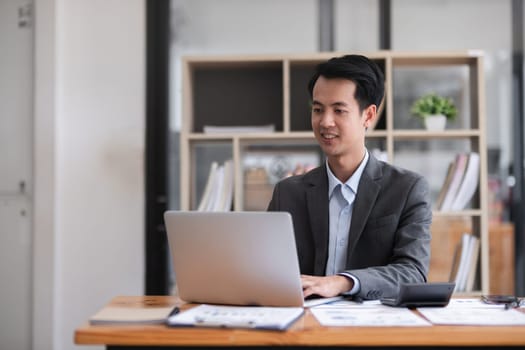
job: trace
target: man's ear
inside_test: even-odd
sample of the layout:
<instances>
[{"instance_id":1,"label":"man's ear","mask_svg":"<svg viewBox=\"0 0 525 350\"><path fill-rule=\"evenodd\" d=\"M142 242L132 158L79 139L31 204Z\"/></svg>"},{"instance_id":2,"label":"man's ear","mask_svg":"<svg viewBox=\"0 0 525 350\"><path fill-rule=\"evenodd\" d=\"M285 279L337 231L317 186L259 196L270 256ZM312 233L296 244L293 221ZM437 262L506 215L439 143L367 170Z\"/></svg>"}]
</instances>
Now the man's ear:
<instances>
[{"instance_id":1,"label":"man's ear","mask_svg":"<svg viewBox=\"0 0 525 350\"><path fill-rule=\"evenodd\" d=\"M376 117L377 110L377 106L375 104L371 104L365 109L363 113L364 115L364 127L367 129Z\"/></svg>"}]
</instances>

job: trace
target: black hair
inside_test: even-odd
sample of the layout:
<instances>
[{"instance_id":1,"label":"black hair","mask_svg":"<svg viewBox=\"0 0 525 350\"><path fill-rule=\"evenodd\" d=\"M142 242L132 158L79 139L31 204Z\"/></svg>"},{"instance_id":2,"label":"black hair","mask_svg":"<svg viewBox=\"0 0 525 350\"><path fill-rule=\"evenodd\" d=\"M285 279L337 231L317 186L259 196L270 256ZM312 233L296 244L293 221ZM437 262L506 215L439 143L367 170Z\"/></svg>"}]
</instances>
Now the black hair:
<instances>
[{"instance_id":1,"label":"black hair","mask_svg":"<svg viewBox=\"0 0 525 350\"><path fill-rule=\"evenodd\" d=\"M308 84L308 89L311 99L313 96L313 89L315 84L320 76L328 79L339 78L347 79L353 81L356 85L355 97L361 110L363 110L372 104L379 106L384 95L384 74L377 64L372 60L362 55L347 55L332 58L325 62L319 64Z\"/></svg>"}]
</instances>

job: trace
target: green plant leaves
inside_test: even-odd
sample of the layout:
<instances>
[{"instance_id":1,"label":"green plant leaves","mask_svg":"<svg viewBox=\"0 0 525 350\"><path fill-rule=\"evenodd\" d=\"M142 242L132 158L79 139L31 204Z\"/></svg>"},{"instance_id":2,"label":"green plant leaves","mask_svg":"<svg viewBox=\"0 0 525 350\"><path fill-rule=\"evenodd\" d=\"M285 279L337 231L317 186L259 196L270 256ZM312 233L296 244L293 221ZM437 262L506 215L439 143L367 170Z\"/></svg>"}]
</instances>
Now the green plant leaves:
<instances>
[{"instance_id":1,"label":"green plant leaves","mask_svg":"<svg viewBox=\"0 0 525 350\"><path fill-rule=\"evenodd\" d=\"M457 109L452 99L440 96L433 93L431 93L421 97L414 102L411 108L411 113L422 118L424 118L429 115L440 114L445 115L447 119L452 120L456 117L457 113Z\"/></svg>"}]
</instances>

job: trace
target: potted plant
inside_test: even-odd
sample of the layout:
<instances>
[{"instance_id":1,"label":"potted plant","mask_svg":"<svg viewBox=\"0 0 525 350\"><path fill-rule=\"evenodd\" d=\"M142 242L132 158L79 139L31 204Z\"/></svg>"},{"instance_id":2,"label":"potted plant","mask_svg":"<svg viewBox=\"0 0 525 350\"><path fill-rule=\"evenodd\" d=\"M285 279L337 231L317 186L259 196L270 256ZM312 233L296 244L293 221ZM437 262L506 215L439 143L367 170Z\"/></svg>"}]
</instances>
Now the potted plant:
<instances>
[{"instance_id":1,"label":"potted plant","mask_svg":"<svg viewBox=\"0 0 525 350\"><path fill-rule=\"evenodd\" d=\"M434 93L430 93L421 97L414 102L411 108L411 113L416 116L422 119L427 130L443 130L447 120L453 121L457 114L457 109L452 99L441 96Z\"/></svg>"}]
</instances>

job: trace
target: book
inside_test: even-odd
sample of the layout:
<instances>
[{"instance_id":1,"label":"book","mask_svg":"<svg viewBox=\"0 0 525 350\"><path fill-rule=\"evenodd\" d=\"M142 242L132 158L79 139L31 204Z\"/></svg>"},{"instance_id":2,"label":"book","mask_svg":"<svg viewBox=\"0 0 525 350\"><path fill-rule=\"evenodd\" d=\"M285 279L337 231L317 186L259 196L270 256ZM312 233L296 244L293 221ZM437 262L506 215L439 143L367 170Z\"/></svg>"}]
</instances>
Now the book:
<instances>
[{"instance_id":1,"label":"book","mask_svg":"<svg viewBox=\"0 0 525 350\"><path fill-rule=\"evenodd\" d=\"M459 259L456 276L455 274L454 279L455 284L456 282L455 292L464 292L464 283L466 272L468 260L469 243L470 243L469 237L469 233L463 233L461 237L458 246L456 259Z\"/></svg>"},{"instance_id":2,"label":"book","mask_svg":"<svg viewBox=\"0 0 525 350\"><path fill-rule=\"evenodd\" d=\"M461 257L462 259L460 262L461 266L459 279L458 280L459 286L458 290L462 292L466 292L466 283L470 269L470 265L472 250L472 242L471 237L473 236L464 232L463 237L463 241L464 253Z\"/></svg>"},{"instance_id":3,"label":"book","mask_svg":"<svg viewBox=\"0 0 525 350\"><path fill-rule=\"evenodd\" d=\"M450 272L449 281L452 282L456 282L455 292L458 289L457 278L459 270L461 255L462 246L461 241L460 242L456 244L454 251L451 269Z\"/></svg>"},{"instance_id":4,"label":"book","mask_svg":"<svg viewBox=\"0 0 525 350\"><path fill-rule=\"evenodd\" d=\"M467 292L472 291L475 279L477 268L477 263L479 255L479 251L480 243L478 238L471 234L467 233L463 233L456 247L451 270L450 281L456 282L455 292Z\"/></svg>"},{"instance_id":5,"label":"book","mask_svg":"<svg viewBox=\"0 0 525 350\"><path fill-rule=\"evenodd\" d=\"M220 201L221 187L223 182L224 174L224 167L222 164L217 167L213 180L212 187L209 200L205 209L205 211L217 211L218 205Z\"/></svg>"},{"instance_id":6,"label":"book","mask_svg":"<svg viewBox=\"0 0 525 350\"><path fill-rule=\"evenodd\" d=\"M211 165L203 194L197 210L200 211L230 211L233 200L234 174L233 160L230 159L221 164L215 161Z\"/></svg>"},{"instance_id":7,"label":"book","mask_svg":"<svg viewBox=\"0 0 525 350\"><path fill-rule=\"evenodd\" d=\"M174 310L174 306L156 306L140 307L129 305L124 305L120 306L105 306L89 318L89 323L93 325L122 324L160 324L165 323L168 317Z\"/></svg>"},{"instance_id":8,"label":"book","mask_svg":"<svg viewBox=\"0 0 525 350\"><path fill-rule=\"evenodd\" d=\"M442 206L443 202L444 199L452 181L455 171L456 163L457 162L454 161L450 162L448 167L445 179L439 193L435 203L435 208L436 210L440 210Z\"/></svg>"},{"instance_id":9,"label":"book","mask_svg":"<svg viewBox=\"0 0 525 350\"><path fill-rule=\"evenodd\" d=\"M479 178L480 158L478 152L470 152L468 159L466 163L466 167L463 178L452 203L450 209L453 210L463 210L472 198L477 188L479 182Z\"/></svg>"},{"instance_id":10,"label":"book","mask_svg":"<svg viewBox=\"0 0 525 350\"><path fill-rule=\"evenodd\" d=\"M288 329L290 325L304 313L303 307L272 307L250 306L233 306L202 304L168 317L166 322L167 326L178 327L196 326L205 327L232 328L246 328L257 329L278 330L282 331Z\"/></svg>"},{"instance_id":11,"label":"book","mask_svg":"<svg viewBox=\"0 0 525 350\"><path fill-rule=\"evenodd\" d=\"M479 258L480 246L480 241L478 237L470 235L470 249L469 256L468 269L466 278L466 282L465 291L469 292L473 290L475 279L477 272L477 266Z\"/></svg>"},{"instance_id":12,"label":"book","mask_svg":"<svg viewBox=\"0 0 525 350\"><path fill-rule=\"evenodd\" d=\"M222 183L219 188L219 195L217 198L217 204L214 211L230 211L231 209L233 197L234 175L233 160L230 159L224 162L223 167L223 172Z\"/></svg>"},{"instance_id":13,"label":"book","mask_svg":"<svg viewBox=\"0 0 525 350\"><path fill-rule=\"evenodd\" d=\"M468 156L464 153L458 153L455 158L455 167L453 177L448 188L440 208L441 211L446 211L451 210L452 204L462 180L463 176L465 172Z\"/></svg>"},{"instance_id":14,"label":"book","mask_svg":"<svg viewBox=\"0 0 525 350\"><path fill-rule=\"evenodd\" d=\"M207 180L204 191L202 196L197 210L200 211L204 211L208 206L209 200L210 202L211 192L213 191L214 181L215 174L218 167L218 163L215 161L211 163L209 172Z\"/></svg>"}]
</instances>

